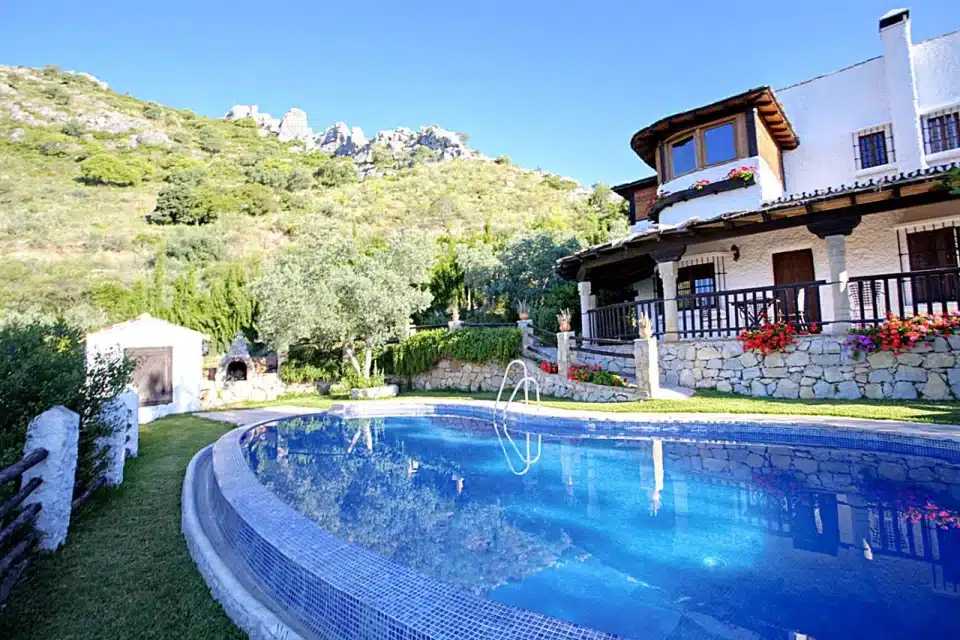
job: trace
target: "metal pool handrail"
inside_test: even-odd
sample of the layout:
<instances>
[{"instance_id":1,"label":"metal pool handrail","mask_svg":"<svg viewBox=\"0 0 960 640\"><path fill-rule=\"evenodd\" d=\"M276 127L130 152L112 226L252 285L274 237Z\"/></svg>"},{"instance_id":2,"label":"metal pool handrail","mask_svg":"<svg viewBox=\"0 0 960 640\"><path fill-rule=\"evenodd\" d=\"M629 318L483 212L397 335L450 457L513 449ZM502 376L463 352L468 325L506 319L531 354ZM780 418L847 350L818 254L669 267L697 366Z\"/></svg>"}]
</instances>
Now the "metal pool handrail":
<instances>
[{"instance_id":1,"label":"metal pool handrail","mask_svg":"<svg viewBox=\"0 0 960 640\"><path fill-rule=\"evenodd\" d=\"M537 434L537 453L533 457L531 453L531 435L526 432L526 454L522 453L507 429L507 410L522 386L524 390L524 403L529 406L529 384L533 384L536 395L537 406L540 407L540 391L538 381L529 375L526 363L520 359L509 362L503 376L494 409L493 426L502 450L512 473L516 475L524 475L540 459L542 452L542 435ZM503 407L503 435L501 435L497 422L498 411L504 389L511 370L515 365L519 365L523 371L523 376L514 389L510 397ZM503 441L504 436L511 445L517 456L523 462L524 466L519 472L515 467Z\"/></svg>"}]
</instances>

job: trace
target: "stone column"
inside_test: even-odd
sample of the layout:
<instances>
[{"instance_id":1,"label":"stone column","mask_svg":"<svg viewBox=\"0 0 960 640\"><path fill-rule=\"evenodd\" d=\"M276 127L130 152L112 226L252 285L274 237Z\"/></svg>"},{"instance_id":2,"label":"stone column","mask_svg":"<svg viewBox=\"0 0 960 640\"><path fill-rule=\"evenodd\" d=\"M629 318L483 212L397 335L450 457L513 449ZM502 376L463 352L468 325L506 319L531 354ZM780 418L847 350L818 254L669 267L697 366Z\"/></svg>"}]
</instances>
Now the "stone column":
<instances>
[{"instance_id":1,"label":"stone column","mask_svg":"<svg viewBox=\"0 0 960 640\"><path fill-rule=\"evenodd\" d=\"M46 551L54 551L66 540L70 520L78 452L79 426L79 415L58 404L36 417L28 425L24 451L25 455L41 447L49 452L47 458L24 473L21 479L21 488L35 478L42 478L42 484L24 500L23 506L39 503L41 507L36 522L36 528L40 534L39 549Z\"/></svg>"},{"instance_id":2,"label":"stone column","mask_svg":"<svg viewBox=\"0 0 960 640\"><path fill-rule=\"evenodd\" d=\"M851 327L851 311L848 286L848 274L846 264L846 236L842 234L825 236L829 268L830 291L833 313L832 324L827 325L826 331L831 334L846 335Z\"/></svg>"},{"instance_id":3,"label":"stone column","mask_svg":"<svg viewBox=\"0 0 960 640\"><path fill-rule=\"evenodd\" d=\"M677 290L678 261L666 261L658 263L657 268L662 282L664 305L664 341L674 341L678 339L678 308L676 300Z\"/></svg>"},{"instance_id":4,"label":"stone column","mask_svg":"<svg viewBox=\"0 0 960 640\"><path fill-rule=\"evenodd\" d=\"M556 334L558 343L558 373L562 378L566 379L569 373L570 366L575 364L575 353L570 350L576 334L573 332L561 332Z\"/></svg>"},{"instance_id":5,"label":"stone column","mask_svg":"<svg viewBox=\"0 0 960 640\"><path fill-rule=\"evenodd\" d=\"M645 398L653 398L659 392L660 386L659 360L657 339L652 337L647 339L641 338L634 340L634 353L636 369L636 379L638 392Z\"/></svg>"},{"instance_id":6,"label":"stone column","mask_svg":"<svg viewBox=\"0 0 960 640\"><path fill-rule=\"evenodd\" d=\"M448 322L448 327L449 331L454 331L458 330L462 328L462 322L459 320L452 320Z\"/></svg>"},{"instance_id":7,"label":"stone column","mask_svg":"<svg viewBox=\"0 0 960 640\"><path fill-rule=\"evenodd\" d=\"M588 312L596 308L596 296L591 294L591 282L588 281L578 282L578 290L580 295L581 317L581 333L584 338L591 338L593 335L593 327L591 326L590 315Z\"/></svg>"},{"instance_id":8,"label":"stone column","mask_svg":"<svg viewBox=\"0 0 960 640\"><path fill-rule=\"evenodd\" d=\"M521 332L522 341L521 346L521 355L524 357L531 357L529 350L533 345L533 341L532 320L526 319L528 320L519 320L517 324Z\"/></svg>"}]
</instances>

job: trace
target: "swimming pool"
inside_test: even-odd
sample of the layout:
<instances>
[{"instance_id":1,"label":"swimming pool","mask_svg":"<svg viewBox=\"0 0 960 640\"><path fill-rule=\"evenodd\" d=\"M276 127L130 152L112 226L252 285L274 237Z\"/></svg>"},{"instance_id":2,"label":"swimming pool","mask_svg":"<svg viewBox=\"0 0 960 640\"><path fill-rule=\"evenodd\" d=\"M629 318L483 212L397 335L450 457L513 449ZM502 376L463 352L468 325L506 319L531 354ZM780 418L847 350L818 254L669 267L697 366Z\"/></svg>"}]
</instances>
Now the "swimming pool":
<instances>
[{"instance_id":1,"label":"swimming pool","mask_svg":"<svg viewBox=\"0 0 960 640\"><path fill-rule=\"evenodd\" d=\"M325 414L236 430L213 448L212 463L219 489L213 499L223 537L298 632L337 637L477 637L788 638L792 632L818 638L943 637L960 635L960 449L958 442L791 425L587 422L548 416L495 425L486 411L436 407L421 415L350 416Z\"/></svg>"}]
</instances>

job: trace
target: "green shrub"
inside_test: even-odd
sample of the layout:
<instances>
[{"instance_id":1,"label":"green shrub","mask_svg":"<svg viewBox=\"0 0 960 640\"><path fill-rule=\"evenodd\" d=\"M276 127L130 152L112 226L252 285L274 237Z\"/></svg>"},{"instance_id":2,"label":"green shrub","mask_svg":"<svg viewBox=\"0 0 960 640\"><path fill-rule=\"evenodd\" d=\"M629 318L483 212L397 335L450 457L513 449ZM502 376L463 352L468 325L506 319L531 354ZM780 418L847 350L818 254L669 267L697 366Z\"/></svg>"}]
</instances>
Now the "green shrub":
<instances>
[{"instance_id":1,"label":"green shrub","mask_svg":"<svg viewBox=\"0 0 960 640\"><path fill-rule=\"evenodd\" d=\"M495 361L504 364L518 357L521 351L521 335L519 329L504 327L502 328L466 328L451 332L443 329L423 331L397 344L390 345L380 359L381 366L388 372L399 375L411 375L428 370L442 357L466 362L481 363Z\"/></svg>"},{"instance_id":2,"label":"green shrub","mask_svg":"<svg viewBox=\"0 0 960 640\"><path fill-rule=\"evenodd\" d=\"M131 156L123 157L105 153L91 156L81 163L81 180L89 184L94 184L124 186L133 186L139 184L149 172L149 165L141 159Z\"/></svg>"},{"instance_id":3,"label":"green shrub","mask_svg":"<svg viewBox=\"0 0 960 640\"><path fill-rule=\"evenodd\" d=\"M86 129L83 124L76 120L72 120L61 126L61 132L66 135L72 137L81 137L87 133Z\"/></svg>"},{"instance_id":4,"label":"green shrub","mask_svg":"<svg viewBox=\"0 0 960 640\"><path fill-rule=\"evenodd\" d=\"M158 195L157 202L153 211L149 217L150 222L156 224L201 224L196 215L197 198L193 190L188 186L176 184L172 184L163 188Z\"/></svg>"},{"instance_id":5,"label":"green shrub","mask_svg":"<svg viewBox=\"0 0 960 640\"><path fill-rule=\"evenodd\" d=\"M71 97L70 94L66 89L59 85L47 85L42 91L42 93L56 104L63 106L69 105Z\"/></svg>"},{"instance_id":6,"label":"green shrub","mask_svg":"<svg viewBox=\"0 0 960 640\"><path fill-rule=\"evenodd\" d=\"M10 465L22 456L27 425L31 419L55 405L63 405L81 416L79 457L76 475L78 490L85 489L99 469L102 456L96 451L95 438L108 434L111 427L98 419L104 404L123 390L130 380L134 363L124 359L98 359L88 364L85 353L84 332L61 321L53 322L14 322L0 327L0 459L0 468Z\"/></svg>"},{"instance_id":7,"label":"green shrub","mask_svg":"<svg viewBox=\"0 0 960 640\"><path fill-rule=\"evenodd\" d=\"M569 191L574 189L578 186L577 183L571 180L563 178L557 175L549 174L544 177L542 182L543 184L559 191Z\"/></svg>"},{"instance_id":8,"label":"green shrub","mask_svg":"<svg viewBox=\"0 0 960 640\"><path fill-rule=\"evenodd\" d=\"M482 362L495 361L505 364L519 356L521 351L521 334L519 329L507 327L501 328L470 328L449 332L449 337L444 346L444 356L453 359L465 362Z\"/></svg>"},{"instance_id":9,"label":"green shrub","mask_svg":"<svg viewBox=\"0 0 960 640\"><path fill-rule=\"evenodd\" d=\"M163 248L164 254L168 257L188 265L204 265L225 259L227 246L224 238L220 230L207 227L187 227L178 229L176 233L169 235Z\"/></svg>"},{"instance_id":10,"label":"green shrub","mask_svg":"<svg viewBox=\"0 0 960 640\"><path fill-rule=\"evenodd\" d=\"M276 213L278 207L276 199L271 189L261 184L249 184L239 189L240 211L253 216L261 216Z\"/></svg>"},{"instance_id":11,"label":"green shrub","mask_svg":"<svg viewBox=\"0 0 960 640\"><path fill-rule=\"evenodd\" d=\"M330 377L329 373L326 369L309 365L298 364L291 362L283 362L280 367L279 374L280 378L284 383L293 384L311 383L317 381L328 381L336 379L336 377Z\"/></svg>"},{"instance_id":12,"label":"green shrub","mask_svg":"<svg viewBox=\"0 0 960 640\"><path fill-rule=\"evenodd\" d=\"M293 192L306 190L313 186L314 182L312 175L306 170L299 167L294 167L289 173L286 180L285 187L288 191Z\"/></svg>"},{"instance_id":13,"label":"green shrub","mask_svg":"<svg viewBox=\"0 0 960 640\"><path fill-rule=\"evenodd\" d=\"M208 125L200 129L198 135L198 145L202 150L212 154L217 154L222 152L226 147L225 141L219 130L212 126Z\"/></svg>"},{"instance_id":14,"label":"green shrub","mask_svg":"<svg viewBox=\"0 0 960 640\"><path fill-rule=\"evenodd\" d=\"M397 344L389 345L380 361L383 368L397 375L411 375L428 370L441 358L445 342L450 332L444 329L421 331Z\"/></svg>"},{"instance_id":15,"label":"green shrub","mask_svg":"<svg viewBox=\"0 0 960 640\"><path fill-rule=\"evenodd\" d=\"M190 186L198 186L204 182L208 176L208 171L205 164L188 156L176 155L165 163L165 168L164 181L174 184L180 184Z\"/></svg>"},{"instance_id":16,"label":"green shrub","mask_svg":"<svg viewBox=\"0 0 960 640\"><path fill-rule=\"evenodd\" d=\"M337 187L352 182L356 180L356 167L352 158L328 158L328 160L320 165L315 171L314 175L320 185L327 187Z\"/></svg>"},{"instance_id":17,"label":"green shrub","mask_svg":"<svg viewBox=\"0 0 960 640\"><path fill-rule=\"evenodd\" d=\"M154 120L162 118L164 114L164 110L162 106L158 104L150 102L143 106L143 114L146 118Z\"/></svg>"},{"instance_id":18,"label":"green shrub","mask_svg":"<svg viewBox=\"0 0 960 640\"><path fill-rule=\"evenodd\" d=\"M252 183L257 183L268 187L279 188L286 188L292 167L289 163L277 158L265 158L256 160L253 165L248 166L245 172L247 180Z\"/></svg>"},{"instance_id":19,"label":"green shrub","mask_svg":"<svg viewBox=\"0 0 960 640\"><path fill-rule=\"evenodd\" d=\"M351 369L342 378L341 383L347 390L352 389L364 389L385 386L385 376L381 371L374 370L369 377L362 376L355 371Z\"/></svg>"},{"instance_id":20,"label":"green shrub","mask_svg":"<svg viewBox=\"0 0 960 640\"><path fill-rule=\"evenodd\" d=\"M505 155L501 155L496 158L494 162L499 165L510 165L511 163L510 158Z\"/></svg>"}]
</instances>

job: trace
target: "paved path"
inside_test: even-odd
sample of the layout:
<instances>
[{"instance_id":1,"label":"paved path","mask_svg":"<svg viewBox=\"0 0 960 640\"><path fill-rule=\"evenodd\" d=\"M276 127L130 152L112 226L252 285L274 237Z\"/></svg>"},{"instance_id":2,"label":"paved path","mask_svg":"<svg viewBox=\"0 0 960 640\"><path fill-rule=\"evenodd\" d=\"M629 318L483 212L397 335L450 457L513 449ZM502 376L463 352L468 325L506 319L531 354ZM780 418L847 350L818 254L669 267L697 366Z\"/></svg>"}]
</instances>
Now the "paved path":
<instances>
[{"instance_id":1,"label":"paved path","mask_svg":"<svg viewBox=\"0 0 960 640\"><path fill-rule=\"evenodd\" d=\"M320 413L321 409L307 407L285 406L272 407L255 409L239 409L203 412L197 413L197 416L223 422L231 423L240 426L248 425L263 421L297 415Z\"/></svg>"}]
</instances>

